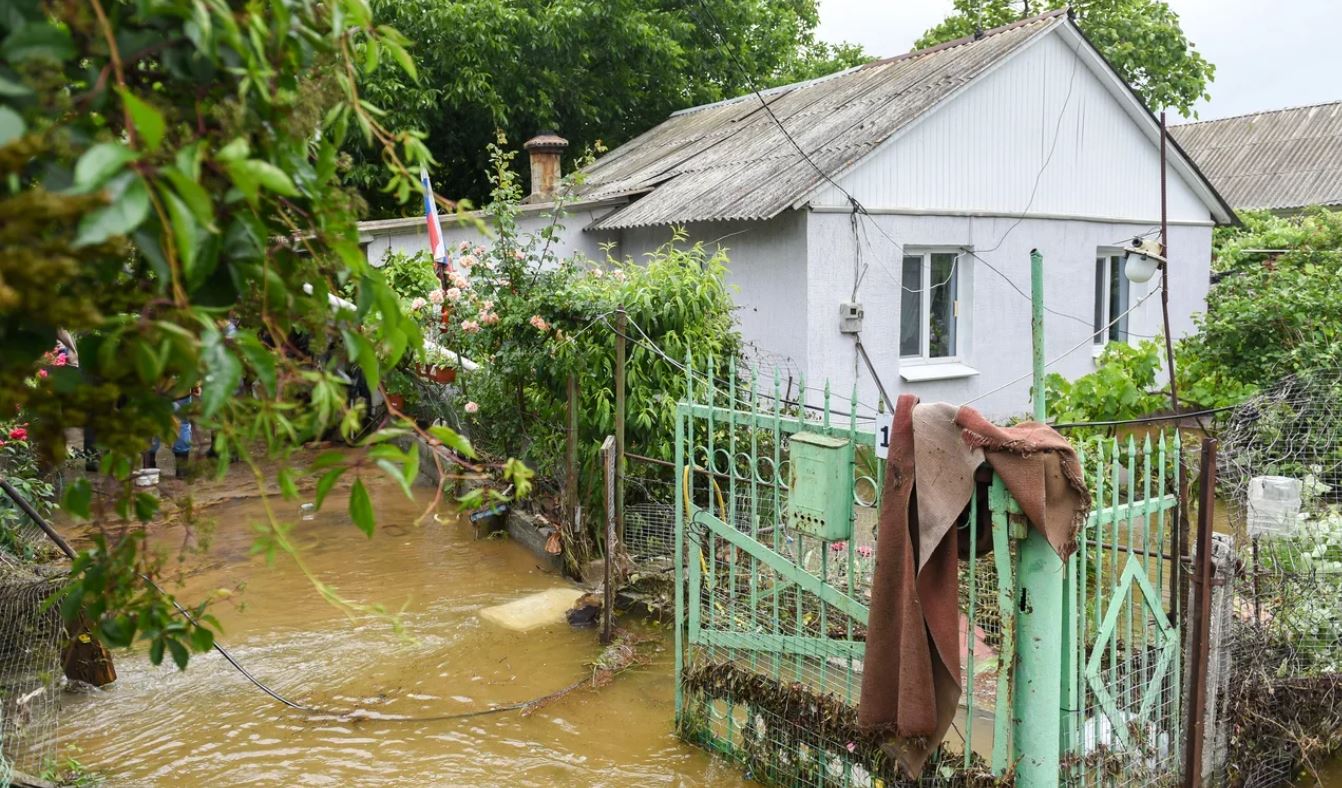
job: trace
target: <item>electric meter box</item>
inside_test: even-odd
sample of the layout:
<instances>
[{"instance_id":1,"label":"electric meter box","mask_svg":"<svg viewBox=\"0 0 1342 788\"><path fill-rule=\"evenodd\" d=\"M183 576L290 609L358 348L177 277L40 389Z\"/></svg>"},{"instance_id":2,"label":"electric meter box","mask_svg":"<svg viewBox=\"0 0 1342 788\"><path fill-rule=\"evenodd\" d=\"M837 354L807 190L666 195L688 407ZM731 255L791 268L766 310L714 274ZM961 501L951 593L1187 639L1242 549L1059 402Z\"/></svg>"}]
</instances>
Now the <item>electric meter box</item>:
<instances>
[{"instance_id":1,"label":"electric meter box","mask_svg":"<svg viewBox=\"0 0 1342 788\"><path fill-rule=\"evenodd\" d=\"M852 496L854 451L851 440L816 433L800 432L791 436L789 451L790 474L789 479L788 526L799 534L830 542L848 540L852 534L853 500Z\"/></svg>"}]
</instances>

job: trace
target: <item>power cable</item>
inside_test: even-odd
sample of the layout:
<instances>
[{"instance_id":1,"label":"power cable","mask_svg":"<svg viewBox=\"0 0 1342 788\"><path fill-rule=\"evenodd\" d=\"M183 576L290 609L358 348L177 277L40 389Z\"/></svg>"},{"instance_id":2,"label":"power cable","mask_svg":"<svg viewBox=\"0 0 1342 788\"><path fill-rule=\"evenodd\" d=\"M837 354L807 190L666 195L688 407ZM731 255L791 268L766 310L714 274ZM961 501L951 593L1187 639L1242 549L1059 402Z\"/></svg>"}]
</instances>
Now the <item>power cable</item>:
<instances>
[{"instance_id":1,"label":"power cable","mask_svg":"<svg viewBox=\"0 0 1342 788\"><path fill-rule=\"evenodd\" d=\"M989 391L984 392L961 404L968 405L999 392L1033 376L1035 372L1031 371ZM1045 362L1045 368L1052 366L1086 345L1093 344L1093 340L1090 336L1054 358ZM1144 296L1135 304L1126 311L1113 319L1102 330L1107 330L1133 311L1147 300L1161 291L1157 288Z\"/></svg>"}]
</instances>

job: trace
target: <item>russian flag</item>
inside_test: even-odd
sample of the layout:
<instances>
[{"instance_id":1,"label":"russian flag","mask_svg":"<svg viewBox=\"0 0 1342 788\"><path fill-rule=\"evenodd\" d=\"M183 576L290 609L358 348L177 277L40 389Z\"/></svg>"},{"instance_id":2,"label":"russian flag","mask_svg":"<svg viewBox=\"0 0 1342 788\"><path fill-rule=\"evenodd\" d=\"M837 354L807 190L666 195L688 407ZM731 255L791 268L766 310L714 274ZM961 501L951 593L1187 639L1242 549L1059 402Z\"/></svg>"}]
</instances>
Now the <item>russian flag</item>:
<instances>
[{"instance_id":1,"label":"russian flag","mask_svg":"<svg viewBox=\"0 0 1342 788\"><path fill-rule=\"evenodd\" d=\"M435 203L427 169L421 167L421 180L426 217L430 251L435 262L441 265L448 265L448 257L441 225Z\"/></svg>"}]
</instances>

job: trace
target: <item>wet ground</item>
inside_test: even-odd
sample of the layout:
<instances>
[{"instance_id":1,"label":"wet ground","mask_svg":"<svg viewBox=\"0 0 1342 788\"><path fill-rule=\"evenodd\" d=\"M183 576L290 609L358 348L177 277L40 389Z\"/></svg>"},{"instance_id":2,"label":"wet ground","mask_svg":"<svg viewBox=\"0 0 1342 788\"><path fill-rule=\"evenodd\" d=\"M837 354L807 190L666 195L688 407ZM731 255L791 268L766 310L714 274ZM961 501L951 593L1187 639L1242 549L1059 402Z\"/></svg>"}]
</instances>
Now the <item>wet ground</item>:
<instances>
[{"instance_id":1,"label":"wet ground","mask_svg":"<svg viewBox=\"0 0 1342 788\"><path fill-rule=\"evenodd\" d=\"M260 507L255 499L226 499L208 511L216 523L208 555L189 560L193 567L178 594L189 602L220 588L233 590L232 602L216 608L225 630L221 639L250 671L282 693L304 703L387 715L432 716L468 711L543 696L582 677L601 650L592 630L574 630L563 624L519 635L481 622L477 610L563 583L539 569L532 555L505 540L475 540L469 526L447 516L413 526L421 507L390 486L373 491L380 529L371 541L351 525L336 494L327 503L328 513L300 523L295 533L311 571L350 599L398 610L405 634L376 618L350 618L323 600L293 562L281 555L272 566L248 553ZM512 712L452 721L412 722L342 719L290 710L270 700L213 653L194 658L188 670L151 666L143 653L118 655L119 682L104 691L67 696L61 718L62 744L78 747L77 759L116 785L670 785L731 785L739 782L738 772L679 742L671 733L673 692L669 649L657 654L652 665L622 674L604 689L580 691L527 717ZM169 529L159 536L165 544L180 544L181 534ZM298 521L298 505L280 502L284 515Z\"/></svg>"}]
</instances>

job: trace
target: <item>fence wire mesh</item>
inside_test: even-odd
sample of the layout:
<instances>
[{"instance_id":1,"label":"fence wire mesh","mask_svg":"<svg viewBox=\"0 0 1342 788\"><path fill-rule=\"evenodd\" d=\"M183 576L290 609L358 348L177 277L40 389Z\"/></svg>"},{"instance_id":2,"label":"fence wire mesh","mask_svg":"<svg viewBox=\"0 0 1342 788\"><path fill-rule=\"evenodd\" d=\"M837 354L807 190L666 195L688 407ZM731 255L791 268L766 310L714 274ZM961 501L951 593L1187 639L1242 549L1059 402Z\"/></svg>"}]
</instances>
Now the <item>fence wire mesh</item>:
<instances>
[{"instance_id":1,"label":"fence wire mesh","mask_svg":"<svg viewBox=\"0 0 1342 788\"><path fill-rule=\"evenodd\" d=\"M1225 720L1230 756L1220 778L1229 784L1265 788L1288 785L1342 745L1342 369L1311 370L1284 378L1232 412L1222 430L1222 462L1220 492L1228 511L1228 529L1239 556L1240 570L1235 577L1230 625L1230 682L1218 715ZM1286 500L1268 500L1265 489L1274 486L1287 491Z\"/></svg>"},{"instance_id":2,"label":"fence wire mesh","mask_svg":"<svg viewBox=\"0 0 1342 788\"><path fill-rule=\"evenodd\" d=\"M55 606L45 609L44 602L59 589L59 578L46 575L0 553L0 785L6 785L15 771L37 776L55 762L60 691L64 682L60 657L63 629L59 611Z\"/></svg>"}]
</instances>

